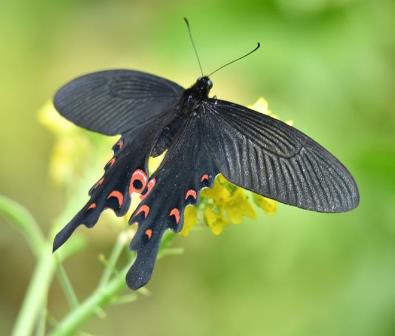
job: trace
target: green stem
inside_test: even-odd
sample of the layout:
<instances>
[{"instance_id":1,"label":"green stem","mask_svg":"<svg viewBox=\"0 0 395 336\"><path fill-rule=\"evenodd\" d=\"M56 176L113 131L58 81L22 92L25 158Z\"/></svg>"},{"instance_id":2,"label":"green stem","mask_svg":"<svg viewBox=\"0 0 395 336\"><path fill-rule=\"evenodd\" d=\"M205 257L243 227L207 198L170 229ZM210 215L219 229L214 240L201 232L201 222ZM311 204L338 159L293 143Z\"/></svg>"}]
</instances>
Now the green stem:
<instances>
[{"instance_id":1,"label":"green stem","mask_svg":"<svg viewBox=\"0 0 395 336\"><path fill-rule=\"evenodd\" d=\"M55 255L56 260L57 264L59 280L63 289L65 296L69 303L71 308L76 308L79 304L79 302L76 294L73 288L70 280L67 275L67 274L62 265L59 261L57 257L57 255Z\"/></svg>"},{"instance_id":2,"label":"green stem","mask_svg":"<svg viewBox=\"0 0 395 336\"><path fill-rule=\"evenodd\" d=\"M2 214L11 221L11 223L17 227L24 235L36 257L40 256L42 249L42 247L45 243L45 239L37 223L30 213L23 207L21 205L10 199L1 195L0 196L0 214Z\"/></svg>"},{"instance_id":3,"label":"green stem","mask_svg":"<svg viewBox=\"0 0 395 336\"><path fill-rule=\"evenodd\" d=\"M45 336L46 325L47 317L47 310L46 306L47 304L47 300L43 300L45 301L42 307L36 329L36 331L35 335L38 336Z\"/></svg>"},{"instance_id":4,"label":"green stem","mask_svg":"<svg viewBox=\"0 0 395 336\"><path fill-rule=\"evenodd\" d=\"M119 298L119 295L124 288L125 290L125 276L130 267L129 263L119 272L115 272L115 266L123 247L128 240L128 236L127 232L124 232L119 235L117 242L112 251L108 262L107 267L104 271L103 276L97 288L88 298L72 311L58 324L51 334L53 336L74 335L84 323L96 314L97 310L108 304L116 302ZM164 238L160 248L159 253L163 256L167 255L166 250L175 236L174 234L168 233ZM149 292L143 287L138 291L142 294L148 295ZM126 301L131 299L135 300L138 297L132 296L126 299ZM181 251L176 250L177 254Z\"/></svg>"},{"instance_id":5,"label":"green stem","mask_svg":"<svg viewBox=\"0 0 395 336\"><path fill-rule=\"evenodd\" d=\"M23 304L16 321L12 335L17 336L27 336L31 334L47 296L48 289L56 267L55 261L51 253L51 249L48 243L46 245L47 249L42 249L42 252L27 291Z\"/></svg>"},{"instance_id":6,"label":"green stem","mask_svg":"<svg viewBox=\"0 0 395 336\"><path fill-rule=\"evenodd\" d=\"M125 288L125 277L130 265L127 265L124 269L104 286L96 289L92 295L90 296L70 313L66 318L59 322L59 323L55 329L50 335L54 336L74 335L81 325L95 314L98 307L102 307L107 304L111 303L114 298Z\"/></svg>"},{"instance_id":7,"label":"green stem","mask_svg":"<svg viewBox=\"0 0 395 336\"><path fill-rule=\"evenodd\" d=\"M56 267L56 261L51 252L52 248L48 242L45 242L41 247L41 253L36 267L20 310L17 317L12 334L14 336L26 336L31 335L47 296L49 287L52 281ZM59 254L59 259L62 261L81 250L85 246L85 242L80 239L73 239Z\"/></svg>"},{"instance_id":8,"label":"green stem","mask_svg":"<svg viewBox=\"0 0 395 336\"><path fill-rule=\"evenodd\" d=\"M106 263L106 266L103 273L98 286L100 288L106 285L106 283L110 280L111 276L115 271L116 264L122 252L125 245L125 240L123 236L126 233L122 232L118 237L115 244L114 245L109 257Z\"/></svg>"}]
</instances>

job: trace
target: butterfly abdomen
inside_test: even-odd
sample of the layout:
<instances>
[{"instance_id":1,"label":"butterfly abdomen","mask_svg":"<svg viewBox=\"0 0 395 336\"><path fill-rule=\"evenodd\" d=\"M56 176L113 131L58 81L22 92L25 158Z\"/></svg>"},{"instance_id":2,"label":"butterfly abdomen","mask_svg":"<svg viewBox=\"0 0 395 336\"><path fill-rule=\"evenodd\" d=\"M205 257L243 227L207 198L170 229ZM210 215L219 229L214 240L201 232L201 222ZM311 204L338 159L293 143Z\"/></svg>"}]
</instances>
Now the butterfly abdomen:
<instances>
[{"instance_id":1,"label":"butterfly abdomen","mask_svg":"<svg viewBox=\"0 0 395 336\"><path fill-rule=\"evenodd\" d=\"M169 148L179 131L185 126L186 116L180 113L178 113L163 129L156 141L156 142L151 151L150 156L156 157L162 154L165 150Z\"/></svg>"}]
</instances>

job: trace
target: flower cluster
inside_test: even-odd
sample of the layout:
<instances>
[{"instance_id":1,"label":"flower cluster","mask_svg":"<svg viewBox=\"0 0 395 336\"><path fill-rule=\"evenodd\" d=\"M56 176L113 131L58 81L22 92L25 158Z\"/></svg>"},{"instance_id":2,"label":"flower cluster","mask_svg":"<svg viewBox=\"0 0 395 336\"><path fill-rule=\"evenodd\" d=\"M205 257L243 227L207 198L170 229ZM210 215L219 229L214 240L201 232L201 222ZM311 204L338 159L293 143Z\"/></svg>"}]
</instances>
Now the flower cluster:
<instances>
[{"instance_id":1,"label":"flower cluster","mask_svg":"<svg viewBox=\"0 0 395 336\"><path fill-rule=\"evenodd\" d=\"M218 235L222 232L227 225L241 223L244 217L249 218L256 218L256 213L253 204L261 208L268 213L274 213L276 209L276 202L259 195L250 193L230 183L223 175L219 174L215 180L213 187L203 189L200 195L199 203L198 207L188 206L185 211L185 223L181 234L184 236L188 235L189 231L201 220L208 226L213 234Z\"/></svg>"},{"instance_id":2,"label":"flower cluster","mask_svg":"<svg viewBox=\"0 0 395 336\"><path fill-rule=\"evenodd\" d=\"M38 118L41 123L53 133L55 140L49 165L50 175L54 182L64 187L69 187L74 184L77 177L84 175L87 169L93 162L102 159L104 163L109 154L112 144L116 141L116 137L104 137L98 136L92 132L88 132L76 126L61 116L54 107L50 100L38 111Z\"/></svg>"}]
</instances>

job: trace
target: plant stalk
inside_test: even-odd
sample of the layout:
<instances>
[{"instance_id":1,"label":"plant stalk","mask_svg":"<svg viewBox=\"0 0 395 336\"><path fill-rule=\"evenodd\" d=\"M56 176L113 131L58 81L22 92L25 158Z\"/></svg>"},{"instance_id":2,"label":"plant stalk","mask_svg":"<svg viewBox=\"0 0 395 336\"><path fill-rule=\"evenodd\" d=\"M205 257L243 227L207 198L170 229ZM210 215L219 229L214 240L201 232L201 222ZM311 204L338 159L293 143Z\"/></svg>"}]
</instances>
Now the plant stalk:
<instances>
[{"instance_id":1,"label":"plant stalk","mask_svg":"<svg viewBox=\"0 0 395 336\"><path fill-rule=\"evenodd\" d=\"M97 308L100 308L109 303L125 288L125 278L129 265L126 266L120 273L115 276L103 286L97 288L93 294L72 311L61 321L59 323L50 335L55 336L74 335L85 322L94 315L96 314Z\"/></svg>"},{"instance_id":2,"label":"plant stalk","mask_svg":"<svg viewBox=\"0 0 395 336\"><path fill-rule=\"evenodd\" d=\"M14 336L27 336L32 335L33 330L38 319L41 310L46 300L48 290L56 268L55 258L53 258L49 244L45 244L42 249L41 256L36 267L23 302L22 307L18 315L12 334Z\"/></svg>"}]
</instances>

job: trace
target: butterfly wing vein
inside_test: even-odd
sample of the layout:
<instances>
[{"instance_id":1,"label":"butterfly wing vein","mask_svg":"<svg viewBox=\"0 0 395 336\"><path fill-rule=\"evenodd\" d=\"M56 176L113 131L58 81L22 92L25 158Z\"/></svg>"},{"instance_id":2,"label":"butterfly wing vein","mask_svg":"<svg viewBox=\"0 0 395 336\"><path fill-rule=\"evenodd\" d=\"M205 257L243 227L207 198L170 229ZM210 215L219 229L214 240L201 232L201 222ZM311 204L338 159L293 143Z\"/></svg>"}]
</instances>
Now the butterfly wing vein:
<instances>
[{"instance_id":1,"label":"butterfly wing vein","mask_svg":"<svg viewBox=\"0 0 395 336\"><path fill-rule=\"evenodd\" d=\"M229 180L237 185L281 202L302 208L322 212L340 212L347 211L357 206L359 201L358 191L354 180L348 171L336 158L317 143L298 130L280 121L268 116L229 102L209 100L204 107L210 119L206 126L210 128L208 139L210 150L219 169Z\"/></svg>"}]
</instances>

